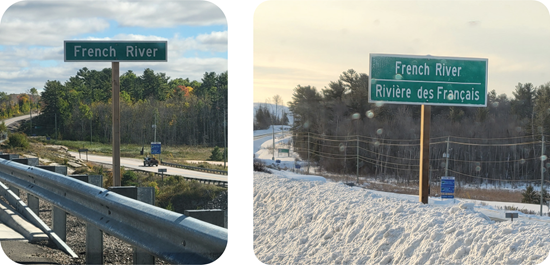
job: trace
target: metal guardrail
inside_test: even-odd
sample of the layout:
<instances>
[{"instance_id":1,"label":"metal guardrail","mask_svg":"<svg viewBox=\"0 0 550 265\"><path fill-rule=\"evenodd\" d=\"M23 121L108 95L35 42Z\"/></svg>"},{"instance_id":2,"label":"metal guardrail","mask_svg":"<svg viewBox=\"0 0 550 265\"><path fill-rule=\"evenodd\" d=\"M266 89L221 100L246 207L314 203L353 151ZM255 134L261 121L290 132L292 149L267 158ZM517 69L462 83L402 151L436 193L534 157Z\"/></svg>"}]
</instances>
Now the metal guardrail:
<instances>
[{"instance_id":1,"label":"metal guardrail","mask_svg":"<svg viewBox=\"0 0 550 265\"><path fill-rule=\"evenodd\" d=\"M169 172L159 173L161 172L153 172L136 168L126 168L125 170L139 171L147 173L152 173L156 175L163 176L176 176L187 181L196 181L200 183L206 184L210 184L218 186L227 188L228 186L228 182L219 180L203 179L191 177L188 177L180 175L172 174Z\"/></svg>"},{"instance_id":2,"label":"metal guardrail","mask_svg":"<svg viewBox=\"0 0 550 265\"><path fill-rule=\"evenodd\" d=\"M178 164L161 161L162 166L163 165L166 165L174 167L176 167L193 170L198 171L206 172L210 173L214 173L218 174L227 175L228 173L228 171L223 170L207 169L209 168L196 167Z\"/></svg>"},{"instance_id":3,"label":"metal guardrail","mask_svg":"<svg viewBox=\"0 0 550 265\"><path fill-rule=\"evenodd\" d=\"M0 180L1 180L47 201L67 212L132 245L171 263L180 264L206 264L216 259L224 252L227 242L227 229L223 228L177 213L134 200L102 188L49 171L0 158Z\"/></svg>"}]
</instances>

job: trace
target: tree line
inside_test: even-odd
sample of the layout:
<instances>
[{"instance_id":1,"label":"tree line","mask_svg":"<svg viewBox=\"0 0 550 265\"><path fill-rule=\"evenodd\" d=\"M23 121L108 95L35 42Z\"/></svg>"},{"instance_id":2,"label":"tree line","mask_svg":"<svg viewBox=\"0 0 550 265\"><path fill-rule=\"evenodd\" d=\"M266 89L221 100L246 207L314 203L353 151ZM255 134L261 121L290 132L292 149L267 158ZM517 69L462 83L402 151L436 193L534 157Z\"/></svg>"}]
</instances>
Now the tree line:
<instances>
[{"instance_id":1,"label":"tree line","mask_svg":"<svg viewBox=\"0 0 550 265\"><path fill-rule=\"evenodd\" d=\"M156 141L169 145L182 145L224 146L224 129L226 134L228 73L205 72L200 81L181 78L172 79L164 73L155 73L153 69L146 68L141 76L129 70L120 76L120 130L122 143L145 144L154 141L155 129L152 125L156 125ZM42 113L33 124L39 133L56 139L79 140L109 143L112 135L111 78L111 68L105 68L101 71L93 70L84 67L63 83L57 80L47 80L41 95Z\"/></svg>"},{"instance_id":2,"label":"tree line","mask_svg":"<svg viewBox=\"0 0 550 265\"><path fill-rule=\"evenodd\" d=\"M254 120L254 130L261 130L269 128L269 126L274 125L288 125L289 121L288 114L284 111L279 115L276 107L271 109L272 105L267 103L265 104L261 104L258 108L255 113Z\"/></svg>"},{"instance_id":3,"label":"tree line","mask_svg":"<svg viewBox=\"0 0 550 265\"><path fill-rule=\"evenodd\" d=\"M354 155L358 148L360 157L364 157L365 161L359 161L360 174L382 177L391 176L405 181L416 180L418 176L413 167L399 167L398 164L417 164L419 153L418 142L410 142L420 138L420 106L392 104L368 104L369 80L368 75L351 69L342 73L336 81L332 81L321 90L311 86L297 85L288 106L294 117L294 143L297 151L302 158L306 159L309 145L310 159L329 172L356 174L357 159L332 159L337 155ZM451 139L452 159L449 163L449 168L464 174L461 178L468 182L479 182L488 183L487 179L518 180L540 179L541 136L550 134L550 82L537 87L530 83L522 84L518 82L511 99L505 94L498 95L494 90L488 93L487 107L431 106L431 139L442 137L441 144L431 146L432 165L434 169L442 170L441 156L446 152L446 136L467 138L469 142L462 144L456 139ZM474 161L495 161L494 166L478 165ZM472 161L464 164L458 161ZM332 141L330 137L341 140Z\"/></svg>"},{"instance_id":4,"label":"tree line","mask_svg":"<svg viewBox=\"0 0 550 265\"><path fill-rule=\"evenodd\" d=\"M16 94L8 94L5 92L0 92L0 119L5 119L9 118L23 114L28 114L32 108L33 111L40 107L38 93L36 88L30 88L26 93Z\"/></svg>"}]
</instances>

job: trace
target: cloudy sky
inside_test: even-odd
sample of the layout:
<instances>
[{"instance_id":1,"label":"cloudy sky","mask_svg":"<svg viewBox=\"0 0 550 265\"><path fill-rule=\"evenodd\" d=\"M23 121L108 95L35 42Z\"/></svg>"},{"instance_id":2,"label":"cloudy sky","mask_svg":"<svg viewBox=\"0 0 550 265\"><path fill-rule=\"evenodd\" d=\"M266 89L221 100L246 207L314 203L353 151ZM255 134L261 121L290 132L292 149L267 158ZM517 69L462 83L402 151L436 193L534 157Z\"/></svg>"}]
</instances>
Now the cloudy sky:
<instances>
[{"instance_id":1,"label":"cloudy sky","mask_svg":"<svg viewBox=\"0 0 550 265\"><path fill-rule=\"evenodd\" d=\"M58 80L64 83L80 69L84 67L96 70L112 67L109 62L63 62L63 40L168 40L168 62L145 63L141 62L120 62L120 74L130 69L140 76L146 68L165 73L173 79L180 77L199 81L205 72L214 72L219 73L228 70L227 59L227 23L223 12L214 4L202 1L156 1L137 2L119 1L31 1L16 3L10 6L3 15L0 25L0 90L9 93L22 93L33 87L40 91L47 80Z\"/></svg>"},{"instance_id":2,"label":"cloudy sky","mask_svg":"<svg viewBox=\"0 0 550 265\"><path fill-rule=\"evenodd\" d=\"M517 83L532 83L537 87L550 81L550 15L544 4L532 1L320 1L314 2L266 1L259 5L254 14L254 102L265 102L266 98L279 94L286 103L292 99L293 89L298 85L311 85L320 90L332 81L336 81L341 73L351 68L360 73L369 73L369 53L379 53L484 58L488 58L488 91L494 90L499 94L506 93L510 98Z\"/></svg>"}]
</instances>

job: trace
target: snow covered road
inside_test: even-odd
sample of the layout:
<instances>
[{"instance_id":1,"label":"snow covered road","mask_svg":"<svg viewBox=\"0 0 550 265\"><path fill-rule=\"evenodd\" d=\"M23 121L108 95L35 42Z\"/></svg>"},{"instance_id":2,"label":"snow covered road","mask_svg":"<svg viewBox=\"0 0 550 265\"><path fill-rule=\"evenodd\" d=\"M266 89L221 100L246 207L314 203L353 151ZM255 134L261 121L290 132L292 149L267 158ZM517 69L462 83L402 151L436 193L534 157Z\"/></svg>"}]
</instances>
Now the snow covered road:
<instances>
[{"instance_id":1,"label":"snow covered road","mask_svg":"<svg viewBox=\"0 0 550 265\"><path fill-rule=\"evenodd\" d=\"M495 222L474 209L473 203L447 204L432 204L424 205L419 202L332 182L306 181L280 177L276 174L254 173L254 244L255 252L259 260L267 264L468 264L538 264L544 261L550 252L550 224L543 222L528 222L520 219L513 222Z\"/></svg>"}]
</instances>

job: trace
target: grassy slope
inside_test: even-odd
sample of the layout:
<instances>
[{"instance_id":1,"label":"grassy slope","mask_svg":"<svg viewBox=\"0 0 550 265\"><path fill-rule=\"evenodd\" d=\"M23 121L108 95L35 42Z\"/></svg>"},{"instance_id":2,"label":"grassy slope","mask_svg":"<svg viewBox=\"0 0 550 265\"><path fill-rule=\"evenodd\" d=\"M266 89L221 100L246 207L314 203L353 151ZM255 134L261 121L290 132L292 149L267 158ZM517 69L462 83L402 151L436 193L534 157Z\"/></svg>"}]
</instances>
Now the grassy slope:
<instances>
[{"instance_id":1,"label":"grassy slope","mask_svg":"<svg viewBox=\"0 0 550 265\"><path fill-rule=\"evenodd\" d=\"M209 147L179 146L162 146L162 153L160 157L163 161L193 166L197 166L214 169L222 170L226 170L228 169L223 167L206 163L195 164L193 163L186 163L185 160L198 160L207 161L209 158L214 148ZM105 155L112 155L112 147L110 144L106 144L94 142L91 145L89 141L52 140L48 141L44 138L40 136L39 140L45 143L62 145L68 147L70 151L76 151L83 148L88 149L90 154ZM142 146L134 144L121 144L120 148L121 156L123 157L136 158L141 159L150 152L150 145ZM143 146L144 150L144 155L139 155ZM159 158L158 154L153 157Z\"/></svg>"}]
</instances>

